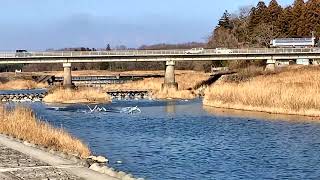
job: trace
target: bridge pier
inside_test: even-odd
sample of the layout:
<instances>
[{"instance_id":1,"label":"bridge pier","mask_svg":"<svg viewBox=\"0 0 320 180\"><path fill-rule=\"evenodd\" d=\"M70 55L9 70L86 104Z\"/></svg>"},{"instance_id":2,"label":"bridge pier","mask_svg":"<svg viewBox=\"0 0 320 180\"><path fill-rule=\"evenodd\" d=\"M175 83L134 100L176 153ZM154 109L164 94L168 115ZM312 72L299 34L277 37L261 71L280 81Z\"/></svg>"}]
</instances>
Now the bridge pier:
<instances>
[{"instance_id":1,"label":"bridge pier","mask_svg":"<svg viewBox=\"0 0 320 180\"><path fill-rule=\"evenodd\" d=\"M75 86L73 85L72 80L71 67L71 63L63 63L64 72L64 76L63 83L64 88L71 89Z\"/></svg>"},{"instance_id":2,"label":"bridge pier","mask_svg":"<svg viewBox=\"0 0 320 180\"><path fill-rule=\"evenodd\" d=\"M266 68L265 70L270 71L274 71L276 67L276 60L272 59L268 59L266 65L267 63Z\"/></svg>"},{"instance_id":3,"label":"bridge pier","mask_svg":"<svg viewBox=\"0 0 320 180\"><path fill-rule=\"evenodd\" d=\"M174 69L175 65L175 61L168 61L166 62L166 66L164 82L162 85L162 90L168 90L172 89L174 90L178 90L178 84L175 80L175 74Z\"/></svg>"}]
</instances>

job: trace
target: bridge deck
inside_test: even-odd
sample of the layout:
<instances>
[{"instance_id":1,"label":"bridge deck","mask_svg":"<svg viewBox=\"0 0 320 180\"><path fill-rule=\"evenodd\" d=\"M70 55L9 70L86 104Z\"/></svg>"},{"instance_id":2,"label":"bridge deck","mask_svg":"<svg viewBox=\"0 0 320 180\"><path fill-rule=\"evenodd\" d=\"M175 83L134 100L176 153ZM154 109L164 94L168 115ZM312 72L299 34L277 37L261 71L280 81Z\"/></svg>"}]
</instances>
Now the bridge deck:
<instances>
[{"instance_id":1,"label":"bridge deck","mask_svg":"<svg viewBox=\"0 0 320 180\"><path fill-rule=\"evenodd\" d=\"M197 53L187 53L188 49L168 50L126 50L104 51L57 51L31 52L19 53L19 57L16 52L0 52L0 58L24 58L28 57L32 58L41 57L66 57L99 56L147 56L170 55L193 55L195 54L200 55L204 55L239 54L279 54L302 53L320 53L320 48L255 48L251 49L229 49L225 50L209 49L205 49L201 52Z\"/></svg>"},{"instance_id":2,"label":"bridge deck","mask_svg":"<svg viewBox=\"0 0 320 180\"><path fill-rule=\"evenodd\" d=\"M191 61L214 60L230 60L265 59L302 59L304 58L309 59L320 58L320 48L263 48L261 49L230 49L226 50L206 49L198 53L190 53L186 50L152 50L108 51L74 51L72 52L68 51L38 52L14 53L16 52L0 52L0 64L26 63L44 63L89 62L116 62L120 61L125 62L150 61L166 61L170 60L177 61Z\"/></svg>"}]
</instances>

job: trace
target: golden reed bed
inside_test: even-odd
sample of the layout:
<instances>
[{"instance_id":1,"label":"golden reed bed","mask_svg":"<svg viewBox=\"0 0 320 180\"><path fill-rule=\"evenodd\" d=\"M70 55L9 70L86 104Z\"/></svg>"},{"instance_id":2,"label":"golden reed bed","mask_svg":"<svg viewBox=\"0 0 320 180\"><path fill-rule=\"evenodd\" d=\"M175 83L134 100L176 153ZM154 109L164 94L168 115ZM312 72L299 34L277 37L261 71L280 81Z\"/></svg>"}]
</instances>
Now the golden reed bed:
<instances>
[{"instance_id":1,"label":"golden reed bed","mask_svg":"<svg viewBox=\"0 0 320 180\"><path fill-rule=\"evenodd\" d=\"M111 97L110 97L103 91L99 89L93 88L82 88L75 90L59 88L52 90L43 100L44 102L51 103L64 103L68 104L81 103L100 103L111 102Z\"/></svg>"},{"instance_id":2,"label":"golden reed bed","mask_svg":"<svg viewBox=\"0 0 320 180\"><path fill-rule=\"evenodd\" d=\"M24 80L20 79L22 80L15 80L9 81L5 83L0 83L0 90L19 90L30 89L43 88L47 87L47 85L43 83L38 83L34 81L30 80Z\"/></svg>"},{"instance_id":3,"label":"golden reed bed","mask_svg":"<svg viewBox=\"0 0 320 180\"><path fill-rule=\"evenodd\" d=\"M5 108L1 104L0 109L0 133L5 134L36 144L63 152L71 153L76 154L82 157L87 157L91 154L88 146L76 138L72 136L63 129L57 129L46 123L37 119L34 114L30 109L23 107L17 107L13 109L9 110Z\"/></svg>"},{"instance_id":4,"label":"golden reed bed","mask_svg":"<svg viewBox=\"0 0 320 180\"><path fill-rule=\"evenodd\" d=\"M205 94L204 105L214 107L236 109L242 110L259 111L273 113L300 115L309 116L320 116L320 67L310 67L308 68L293 69L275 74L258 76L248 81L238 83L226 82L214 85L207 89Z\"/></svg>"}]
</instances>

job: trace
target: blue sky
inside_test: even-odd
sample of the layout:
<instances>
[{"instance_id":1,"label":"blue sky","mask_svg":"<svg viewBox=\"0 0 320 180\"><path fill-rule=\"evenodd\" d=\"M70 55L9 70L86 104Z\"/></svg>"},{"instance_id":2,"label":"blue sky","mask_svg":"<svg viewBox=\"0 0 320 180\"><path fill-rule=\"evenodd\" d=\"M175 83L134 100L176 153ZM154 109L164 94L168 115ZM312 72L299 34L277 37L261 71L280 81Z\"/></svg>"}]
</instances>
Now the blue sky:
<instances>
[{"instance_id":1,"label":"blue sky","mask_svg":"<svg viewBox=\"0 0 320 180\"><path fill-rule=\"evenodd\" d=\"M137 47L144 44L165 43L177 43L195 41L200 41L204 42L210 34L225 9L231 12L235 12L239 7L257 4L258 0L225 0L221 1L211 0L161 0L156 1L152 0L1 0L0 13L0 50L30 49L35 50L41 50L49 48L78 47L82 46L87 47L105 47L105 44L109 43L113 46L118 45L125 45L129 47ZM293 0L278 0L283 5L291 4Z\"/></svg>"}]
</instances>

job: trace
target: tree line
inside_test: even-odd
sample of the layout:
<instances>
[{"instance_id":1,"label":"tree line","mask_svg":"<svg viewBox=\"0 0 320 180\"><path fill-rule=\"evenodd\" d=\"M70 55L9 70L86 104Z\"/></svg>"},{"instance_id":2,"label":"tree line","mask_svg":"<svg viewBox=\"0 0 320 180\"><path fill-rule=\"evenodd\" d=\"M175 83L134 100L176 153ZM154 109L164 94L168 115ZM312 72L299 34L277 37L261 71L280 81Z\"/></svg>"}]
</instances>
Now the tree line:
<instances>
[{"instance_id":1,"label":"tree line","mask_svg":"<svg viewBox=\"0 0 320 180\"><path fill-rule=\"evenodd\" d=\"M275 38L302 37L311 37L313 32L317 38L320 36L320 0L309 0L305 2L302 0L295 0L292 5L285 7L280 6L277 0L271 0L267 6L263 1L258 2L257 6L253 7L243 7L239 9L237 13L231 14L226 10L218 23L217 27L213 31L208 41L208 47L212 48L221 47L235 48L252 47L268 47L271 40Z\"/></svg>"}]
</instances>

